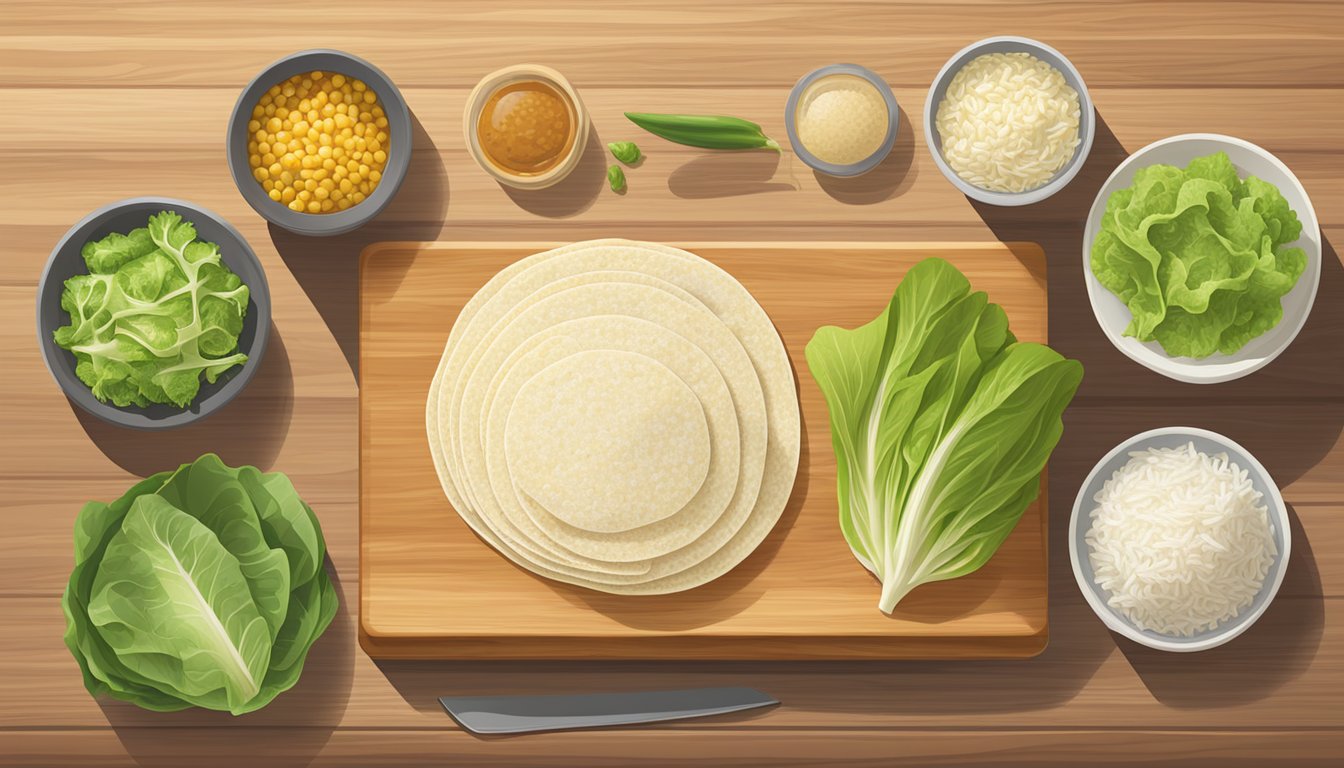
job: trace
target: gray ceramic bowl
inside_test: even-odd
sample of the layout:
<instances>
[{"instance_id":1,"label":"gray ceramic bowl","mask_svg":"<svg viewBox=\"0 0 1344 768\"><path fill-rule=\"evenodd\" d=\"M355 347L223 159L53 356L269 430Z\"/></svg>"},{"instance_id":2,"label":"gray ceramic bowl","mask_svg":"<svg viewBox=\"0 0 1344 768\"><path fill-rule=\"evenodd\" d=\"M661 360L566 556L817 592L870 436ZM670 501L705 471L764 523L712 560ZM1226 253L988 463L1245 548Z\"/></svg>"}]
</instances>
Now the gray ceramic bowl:
<instances>
[{"instance_id":1,"label":"gray ceramic bowl","mask_svg":"<svg viewBox=\"0 0 1344 768\"><path fill-rule=\"evenodd\" d=\"M899 107L889 85L874 72L862 66L851 64L835 64L819 68L805 75L795 84L787 99L785 117L787 134L794 151L803 162L818 172L837 177L851 177L861 175L875 168L890 154L897 136L899 121ZM818 158L809 151L798 138L796 125L798 104L802 96L814 82L832 75L849 75L861 78L874 86L884 101L888 119L887 131L880 146L872 155L856 163L846 164L828 163Z\"/></svg>"},{"instance_id":2,"label":"gray ceramic bowl","mask_svg":"<svg viewBox=\"0 0 1344 768\"><path fill-rule=\"evenodd\" d=\"M268 221L297 234L312 236L328 236L349 232L367 223L379 214L393 198L403 181L411 160L412 136L410 112L400 92L387 76L371 64L350 54L335 50L315 49L291 54L267 66L242 91L233 109L227 132L227 158L231 174L240 192L249 205ZM388 120L389 157L380 182L368 198L344 211L322 214L299 213L269 198L254 178L248 160L248 125L254 107L269 88L295 75L316 70L335 72L364 81L376 94Z\"/></svg>"},{"instance_id":3,"label":"gray ceramic bowl","mask_svg":"<svg viewBox=\"0 0 1344 768\"><path fill-rule=\"evenodd\" d=\"M1192 427L1165 427L1138 434L1122 442L1098 462L1084 482L1075 501L1069 529L1069 552L1076 580L1088 604L1108 628L1136 642L1155 649L1179 652L1202 651L1224 644L1241 634L1257 621L1273 600L1283 580L1291 550L1291 539L1287 510L1277 486L1263 465L1241 446L1227 437L1211 431ZM1240 615L1215 627L1187 638L1160 634L1150 630L1141 630L1120 612L1107 604L1108 596L1095 581L1085 537L1091 525L1090 514L1095 505L1093 499L1111 477L1130 460L1129 452L1156 448L1177 448L1192 442L1196 450L1211 455L1223 453L1241 469L1247 472L1255 490L1262 494L1278 552L1255 599Z\"/></svg>"},{"instance_id":4,"label":"gray ceramic bowl","mask_svg":"<svg viewBox=\"0 0 1344 768\"><path fill-rule=\"evenodd\" d=\"M184 201L168 198L142 197L115 202L94 211L68 230L51 253L39 284L36 309L38 339L46 366L69 399L85 411L105 421L122 426L143 429L163 429L191 424L222 408L242 391L260 366L266 349L271 320L270 292L261 264L239 232L216 214ZM203 381L197 398L187 409L158 404L143 408L135 406L121 407L98 401L88 387L75 374L74 354L56 345L52 335L56 329L69 323L69 316L59 305L66 279L88 271L80 251L85 243L115 232L125 233L145 225L150 216L165 210L175 211L195 226L201 239L219 244L222 261L249 287L249 305L237 348L248 356L248 361L225 372L212 384Z\"/></svg>"},{"instance_id":5,"label":"gray ceramic bowl","mask_svg":"<svg viewBox=\"0 0 1344 768\"><path fill-rule=\"evenodd\" d=\"M1065 187L1081 171L1095 139L1096 123L1093 103L1081 75L1068 59L1052 47L1028 38L1013 36L998 36L985 39L966 47L949 59L934 79L924 105L923 123L926 142L936 164L945 177L965 195L977 201L1000 206L1020 206L1038 202L1050 197ZM1078 92L1080 106L1079 132L1080 142L1071 160L1045 185L1022 193L1005 193L986 190L964 181L946 163L941 150L941 138L936 125L937 110L952 79L961 68L983 54L1027 52L1061 72L1067 84Z\"/></svg>"}]
</instances>

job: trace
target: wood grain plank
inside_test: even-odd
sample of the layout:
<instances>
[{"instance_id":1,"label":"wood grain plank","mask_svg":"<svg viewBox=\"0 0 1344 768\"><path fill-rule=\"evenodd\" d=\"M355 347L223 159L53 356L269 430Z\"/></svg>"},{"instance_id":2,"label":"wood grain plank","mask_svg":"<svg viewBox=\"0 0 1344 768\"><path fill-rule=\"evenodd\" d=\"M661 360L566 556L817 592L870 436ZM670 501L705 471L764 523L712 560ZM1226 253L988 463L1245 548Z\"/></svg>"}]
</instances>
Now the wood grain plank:
<instances>
[{"instance_id":1,"label":"wood grain plank","mask_svg":"<svg viewBox=\"0 0 1344 768\"><path fill-rule=\"evenodd\" d=\"M1309 756L1292 764L1303 766L1328 766L1344 743L1340 730L1211 730L1197 731L1142 729L1120 731L1052 730L1022 732L905 729L762 732L746 726L729 731L708 731L691 726L666 730L617 729L600 733L554 733L515 738L482 738L455 731L342 730L331 733L309 728L277 730L196 728L166 735L161 729L120 728L116 731L14 731L0 734L0 765L66 768L70 759L87 768L197 766L287 766L298 765L360 768L456 764L503 766L678 766L702 760L724 768L740 766L842 766L846 768L880 768L925 765L1014 768L1077 765L1078 755L1086 755L1089 765L1124 766L1139 764L1155 766L1219 765L1228 768L1256 768L1281 762L1288 751Z\"/></svg>"},{"instance_id":2,"label":"wood grain plank","mask_svg":"<svg viewBox=\"0 0 1344 768\"><path fill-rule=\"evenodd\" d=\"M1093 87L1123 85L1150 87L1343 84L1338 51L1344 13L1330 3L1281 3L1272 15L1256 2L1228 2L1207 13L1207 3L1129 2L1077 4L1062 14L1060 3L958 3L953 11L928 3L835 2L823 4L772 2L717 3L712 0L668 4L646 0L566 3L563 7L455 6L450 14L436 5L403 1L380 4L377 22L362 26L358 39L344 44L381 67L402 86L471 86L482 74L520 59L517 41L527 36L526 56L562 69L580 86L630 85L665 87L672 82L704 88L740 85L788 87L808 69L834 60L858 60L897 85L924 88L946 59L969 42L1008 31L1045 40L1069 55ZM176 84L198 87L238 87L279 54L332 43L328 30L312 25L305 9L256 1L193 8L192 19L211 34L205 37L164 37L158 5L148 1L118 3L117 14L106 14L95 0L58 6L32 2L6 4L11 22L0 35L0 83L66 87L85 84L100 88ZM333 18L367 9L352 0L334 0L328 6Z\"/></svg>"}]
</instances>

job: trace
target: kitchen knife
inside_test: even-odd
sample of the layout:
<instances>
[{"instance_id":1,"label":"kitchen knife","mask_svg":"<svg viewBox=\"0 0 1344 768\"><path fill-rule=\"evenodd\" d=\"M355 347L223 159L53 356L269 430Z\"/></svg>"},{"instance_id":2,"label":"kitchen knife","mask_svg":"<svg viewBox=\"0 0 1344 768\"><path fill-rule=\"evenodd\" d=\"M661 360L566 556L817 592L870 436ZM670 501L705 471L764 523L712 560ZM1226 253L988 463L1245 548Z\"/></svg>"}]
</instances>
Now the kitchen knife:
<instances>
[{"instance_id":1,"label":"kitchen knife","mask_svg":"<svg viewBox=\"0 0 1344 768\"><path fill-rule=\"evenodd\" d=\"M778 701L757 690L743 687L724 687L663 691L527 696L440 697L439 701L451 717L466 730L479 734L507 734L656 722L701 717L775 705Z\"/></svg>"}]
</instances>

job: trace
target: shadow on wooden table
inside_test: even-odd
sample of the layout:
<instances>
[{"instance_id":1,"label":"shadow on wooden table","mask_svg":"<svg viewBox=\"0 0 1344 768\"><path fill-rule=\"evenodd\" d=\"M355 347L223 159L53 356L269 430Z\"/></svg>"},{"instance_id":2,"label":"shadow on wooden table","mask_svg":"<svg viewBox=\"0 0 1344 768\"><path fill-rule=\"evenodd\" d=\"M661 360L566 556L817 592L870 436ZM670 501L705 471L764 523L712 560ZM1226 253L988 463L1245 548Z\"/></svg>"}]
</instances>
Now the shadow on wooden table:
<instances>
[{"instance_id":1,"label":"shadow on wooden table","mask_svg":"<svg viewBox=\"0 0 1344 768\"><path fill-rule=\"evenodd\" d=\"M234 466L250 464L268 471L286 438L293 407L293 385L291 368L284 342L277 326L273 323L265 356L255 377L235 400L216 413L192 425L164 431L142 431L115 426L90 415L71 403L71 407L87 435L110 460L135 475L145 476L190 462L207 452L217 453L226 463Z\"/></svg>"},{"instance_id":2,"label":"shadow on wooden table","mask_svg":"<svg viewBox=\"0 0 1344 768\"><path fill-rule=\"evenodd\" d=\"M670 174L667 182L668 190L681 199L708 199L744 196L764 193L796 190L795 183L774 180L781 162L781 153L772 151L754 151L724 152L706 151L706 153L684 163Z\"/></svg>"},{"instance_id":3,"label":"shadow on wooden table","mask_svg":"<svg viewBox=\"0 0 1344 768\"><path fill-rule=\"evenodd\" d=\"M449 183L438 150L417 117L412 113L413 156L406 179L394 198L375 220L353 232L335 237L307 237L289 232L272 224L268 225L272 242L287 267L317 310L341 349L352 372L358 377L359 254L371 243L392 240L435 240L441 232L449 201Z\"/></svg>"},{"instance_id":4,"label":"shadow on wooden table","mask_svg":"<svg viewBox=\"0 0 1344 768\"><path fill-rule=\"evenodd\" d=\"M1278 596L1253 627L1226 645L1197 654L1169 653L1148 648L1116 635L1117 644L1154 697L1166 705L1183 708L1217 708L1235 706L1262 699L1301 674L1310 665L1320 643L1325 619L1320 575L1310 543L1293 508L1289 508L1292 551Z\"/></svg>"},{"instance_id":5,"label":"shadow on wooden table","mask_svg":"<svg viewBox=\"0 0 1344 768\"><path fill-rule=\"evenodd\" d=\"M890 154L874 169L858 177L846 178L833 177L814 171L814 175L822 190L835 199L843 203L855 205L867 205L881 202L902 195L912 187L918 175L918 166L915 162L915 135L909 119L902 108L898 113L897 137Z\"/></svg>"},{"instance_id":6,"label":"shadow on wooden table","mask_svg":"<svg viewBox=\"0 0 1344 768\"><path fill-rule=\"evenodd\" d=\"M149 712L123 702L100 698L99 704L126 752L140 765L149 768L179 768L190 765L225 765L232 766L265 765L306 766L320 753L345 714L352 684L355 647L354 605L343 603L329 628L310 650L300 682L259 711L236 717L226 712L192 709L174 713ZM330 560L326 566L338 593L342 593L339 576Z\"/></svg>"},{"instance_id":7,"label":"shadow on wooden table","mask_svg":"<svg viewBox=\"0 0 1344 768\"><path fill-rule=\"evenodd\" d=\"M511 200L521 208L539 216L556 219L573 217L589 209L607 184L606 170L609 157L595 127L590 130L581 160L565 179L548 188L537 190L520 190L500 184L501 188Z\"/></svg>"}]
</instances>

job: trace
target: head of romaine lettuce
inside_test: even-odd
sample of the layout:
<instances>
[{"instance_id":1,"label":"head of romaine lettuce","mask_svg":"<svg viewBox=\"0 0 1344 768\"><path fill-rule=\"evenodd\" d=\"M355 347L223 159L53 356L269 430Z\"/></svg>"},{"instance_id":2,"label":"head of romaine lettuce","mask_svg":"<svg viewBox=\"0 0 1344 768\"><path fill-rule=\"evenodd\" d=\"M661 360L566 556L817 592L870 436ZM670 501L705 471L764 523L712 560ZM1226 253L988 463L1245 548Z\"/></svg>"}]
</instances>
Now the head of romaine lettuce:
<instances>
[{"instance_id":1,"label":"head of romaine lettuce","mask_svg":"<svg viewBox=\"0 0 1344 768\"><path fill-rule=\"evenodd\" d=\"M338 606L337 594L323 566L325 544L317 519L283 474L263 474L254 467L230 468L211 453L194 462L143 480L111 504L91 502L79 513L75 530L75 566L61 602L68 622L64 640L82 669L86 688L155 711L173 711L195 706L241 714L259 709L297 682L309 649L332 621Z\"/></svg>"},{"instance_id":2,"label":"head of romaine lettuce","mask_svg":"<svg viewBox=\"0 0 1344 768\"><path fill-rule=\"evenodd\" d=\"M223 264L217 244L198 240L194 226L176 213L166 211L150 217L146 226L125 234L115 233L85 244L81 253L90 272L67 279L60 306L70 315L70 323L54 331L55 343L75 354L77 375L100 401L122 406L170 403L186 408L197 396L202 375L212 384L222 373L248 360L237 348L249 299L249 289Z\"/></svg>"},{"instance_id":3,"label":"head of romaine lettuce","mask_svg":"<svg viewBox=\"0 0 1344 768\"><path fill-rule=\"evenodd\" d=\"M1168 165L1153 165L1137 171L1132 185L1111 194L1091 254L1091 269L1100 283L1126 303L1133 317L1124 334L1145 342L1157 341L1169 356L1198 358L1233 353L1272 328L1282 319L1281 298L1291 290L1306 267L1305 251L1288 245L1300 237L1302 225L1277 188L1254 176L1241 180L1227 155L1221 152L1192 160L1184 169Z\"/></svg>"}]
</instances>

